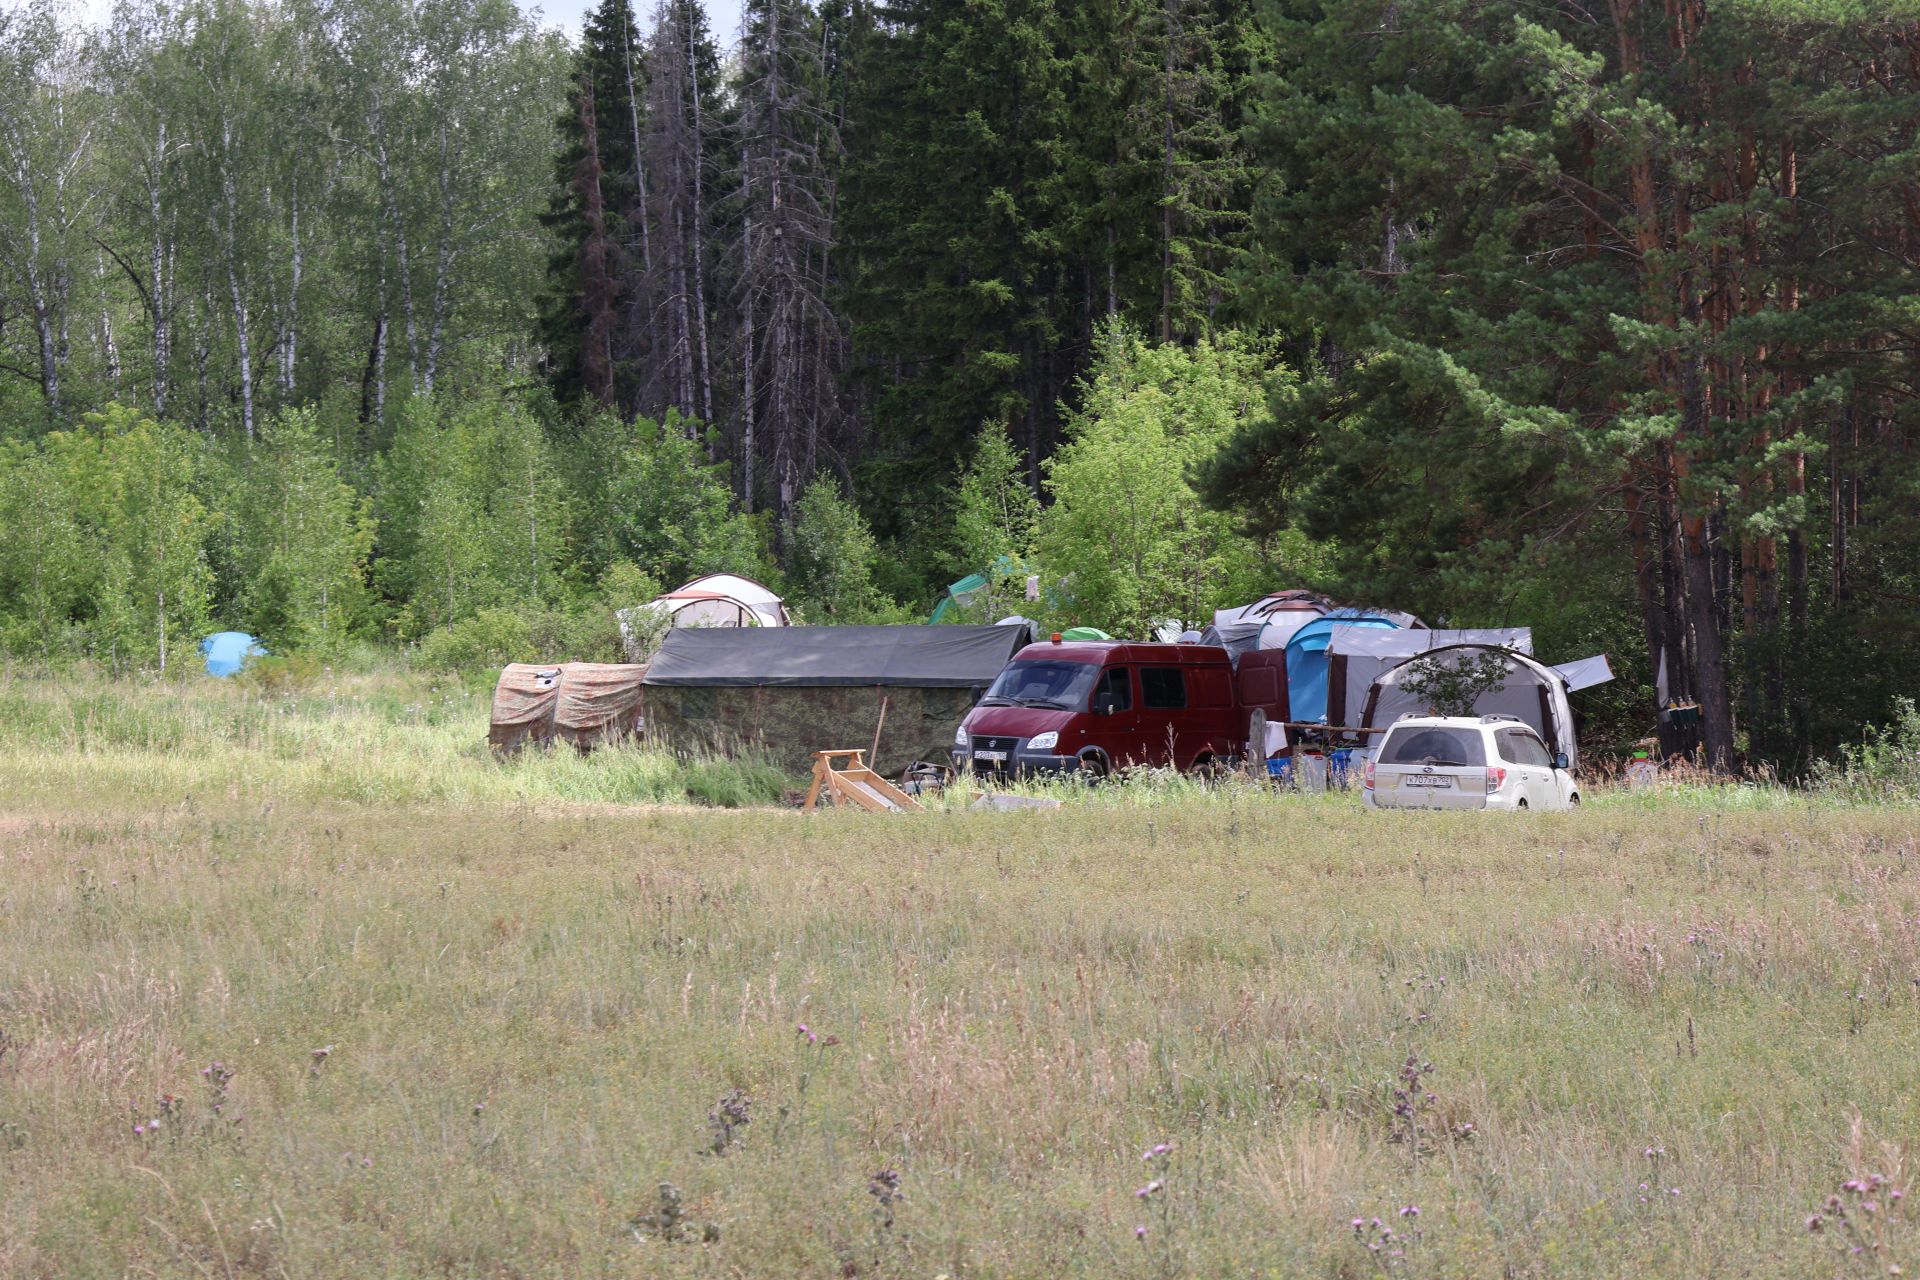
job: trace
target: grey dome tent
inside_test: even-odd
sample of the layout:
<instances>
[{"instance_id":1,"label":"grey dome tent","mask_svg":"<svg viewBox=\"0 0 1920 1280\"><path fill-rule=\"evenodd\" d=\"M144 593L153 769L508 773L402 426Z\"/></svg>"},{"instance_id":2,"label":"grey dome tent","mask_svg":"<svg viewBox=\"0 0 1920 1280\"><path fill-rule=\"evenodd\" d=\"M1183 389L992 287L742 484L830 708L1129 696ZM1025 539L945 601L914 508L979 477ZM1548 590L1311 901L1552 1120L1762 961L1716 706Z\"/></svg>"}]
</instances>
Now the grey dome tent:
<instances>
[{"instance_id":1,"label":"grey dome tent","mask_svg":"<svg viewBox=\"0 0 1920 1280\"><path fill-rule=\"evenodd\" d=\"M1435 714L1429 703L1405 685L1418 669L1414 664L1430 660L1450 666L1490 653L1504 655L1509 670L1501 684L1481 695L1471 710L1474 715L1512 715L1536 730L1553 751L1566 754L1571 765L1577 767L1577 748L1565 676L1528 655L1503 646L1467 643L1436 648L1405 660L1381 674L1369 688L1360 727L1385 729L1405 716Z\"/></svg>"}]
</instances>

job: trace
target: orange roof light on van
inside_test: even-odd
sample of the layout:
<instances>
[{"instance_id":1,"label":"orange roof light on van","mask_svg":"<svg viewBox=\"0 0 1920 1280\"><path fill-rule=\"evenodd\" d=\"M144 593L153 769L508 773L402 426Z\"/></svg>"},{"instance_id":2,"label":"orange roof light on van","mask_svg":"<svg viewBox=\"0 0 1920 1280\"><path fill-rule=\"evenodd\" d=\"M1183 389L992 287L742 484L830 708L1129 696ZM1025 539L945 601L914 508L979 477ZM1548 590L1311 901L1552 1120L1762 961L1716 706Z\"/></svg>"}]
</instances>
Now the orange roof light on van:
<instances>
[{"instance_id":1,"label":"orange roof light on van","mask_svg":"<svg viewBox=\"0 0 1920 1280\"><path fill-rule=\"evenodd\" d=\"M1056 645L1062 643L1062 634L1059 632L1053 632L1050 637L1051 643L1056 644Z\"/></svg>"}]
</instances>

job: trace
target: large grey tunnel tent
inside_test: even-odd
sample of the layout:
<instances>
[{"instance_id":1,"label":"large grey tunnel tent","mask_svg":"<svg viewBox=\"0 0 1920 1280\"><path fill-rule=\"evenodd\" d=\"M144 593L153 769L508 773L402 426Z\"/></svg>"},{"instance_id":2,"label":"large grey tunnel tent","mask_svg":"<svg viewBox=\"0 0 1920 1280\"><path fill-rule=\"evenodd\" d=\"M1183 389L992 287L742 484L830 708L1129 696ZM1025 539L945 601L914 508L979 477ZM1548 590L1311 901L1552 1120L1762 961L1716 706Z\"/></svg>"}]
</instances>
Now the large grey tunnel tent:
<instances>
[{"instance_id":1,"label":"large grey tunnel tent","mask_svg":"<svg viewBox=\"0 0 1920 1280\"><path fill-rule=\"evenodd\" d=\"M1514 716L1534 728L1553 751L1566 754L1571 765L1577 766L1577 747L1565 676L1527 655L1496 645L1455 643L1406 660L1379 676L1370 686L1362 717L1362 727L1387 728L1404 716L1431 714L1427 701L1403 686L1405 679L1414 673L1414 663L1426 658L1449 665L1490 653L1505 655L1509 671L1502 684L1480 696L1472 711L1478 715L1502 714Z\"/></svg>"},{"instance_id":2,"label":"large grey tunnel tent","mask_svg":"<svg viewBox=\"0 0 1920 1280\"><path fill-rule=\"evenodd\" d=\"M818 750L871 746L884 705L886 718L874 767L881 773L896 772L918 759L945 760L959 722L1032 633L1026 626L920 626L677 628L668 633L646 674L648 728L654 738L680 750L758 751L789 772L802 772Z\"/></svg>"}]
</instances>

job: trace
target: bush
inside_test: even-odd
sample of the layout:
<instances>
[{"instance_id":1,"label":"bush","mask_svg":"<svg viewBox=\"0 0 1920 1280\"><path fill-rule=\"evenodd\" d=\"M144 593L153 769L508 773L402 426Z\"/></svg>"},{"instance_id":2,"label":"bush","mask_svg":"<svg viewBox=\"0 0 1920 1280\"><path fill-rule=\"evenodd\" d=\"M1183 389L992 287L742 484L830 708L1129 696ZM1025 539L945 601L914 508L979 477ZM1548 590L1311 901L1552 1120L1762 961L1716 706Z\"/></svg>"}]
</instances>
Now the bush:
<instances>
[{"instance_id":1,"label":"bush","mask_svg":"<svg viewBox=\"0 0 1920 1280\"><path fill-rule=\"evenodd\" d=\"M325 674L325 667L319 658L312 653L298 653L257 657L248 660L242 670L234 679L250 692L271 696L293 693L309 688Z\"/></svg>"},{"instance_id":2,"label":"bush","mask_svg":"<svg viewBox=\"0 0 1920 1280\"><path fill-rule=\"evenodd\" d=\"M432 632L419 643L416 662L425 669L475 675L515 662L621 662L621 644L614 612L597 599L568 607L515 609L506 607L487 608Z\"/></svg>"},{"instance_id":3,"label":"bush","mask_svg":"<svg viewBox=\"0 0 1920 1280\"><path fill-rule=\"evenodd\" d=\"M1892 723L1884 726L1868 726L1862 743L1842 747L1839 762L1817 761L1813 781L1814 789L1848 799L1873 802L1897 801L1920 802L1920 711L1912 698L1896 698Z\"/></svg>"}]
</instances>

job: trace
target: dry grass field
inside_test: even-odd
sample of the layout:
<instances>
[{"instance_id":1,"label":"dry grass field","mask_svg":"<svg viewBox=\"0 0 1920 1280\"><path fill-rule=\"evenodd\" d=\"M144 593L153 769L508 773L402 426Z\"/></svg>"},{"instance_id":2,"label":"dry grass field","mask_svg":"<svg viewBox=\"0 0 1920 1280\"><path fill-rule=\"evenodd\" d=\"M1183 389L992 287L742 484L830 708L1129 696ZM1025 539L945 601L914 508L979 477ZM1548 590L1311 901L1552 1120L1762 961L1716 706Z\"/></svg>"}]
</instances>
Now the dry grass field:
<instances>
[{"instance_id":1,"label":"dry grass field","mask_svg":"<svg viewBox=\"0 0 1920 1280\"><path fill-rule=\"evenodd\" d=\"M876 817L691 807L756 799L766 780L630 752L495 765L483 751L484 702L393 675L305 687L123 686L11 674L0 692L0 1277L1328 1277L1920 1275L1920 1235L1905 1194L1920 1165L1920 820L1912 809L1816 806L1784 796L1605 797L1572 816L1368 815L1350 799L1189 788L1111 790L1056 811Z\"/></svg>"}]
</instances>

